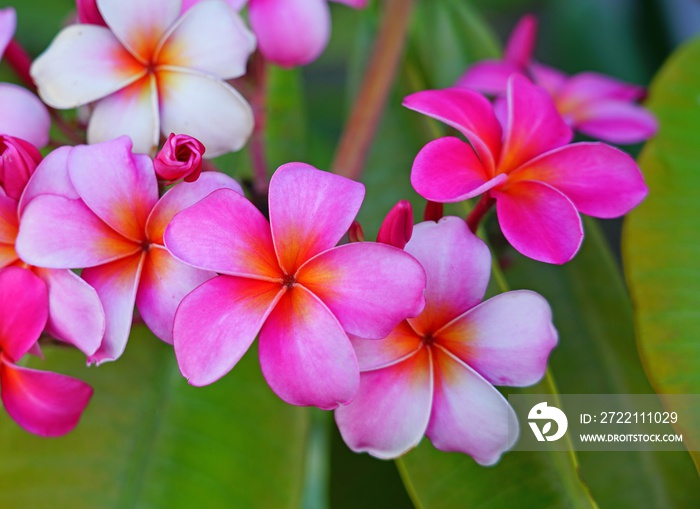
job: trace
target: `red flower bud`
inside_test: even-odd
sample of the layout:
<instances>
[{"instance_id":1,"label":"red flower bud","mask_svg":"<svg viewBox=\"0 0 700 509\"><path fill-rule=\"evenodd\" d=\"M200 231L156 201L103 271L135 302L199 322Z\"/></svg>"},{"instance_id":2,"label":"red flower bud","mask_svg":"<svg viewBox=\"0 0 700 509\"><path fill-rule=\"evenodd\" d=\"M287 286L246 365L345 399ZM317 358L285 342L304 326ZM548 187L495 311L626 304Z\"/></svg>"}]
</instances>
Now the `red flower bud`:
<instances>
[{"instance_id":1,"label":"red flower bud","mask_svg":"<svg viewBox=\"0 0 700 509\"><path fill-rule=\"evenodd\" d=\"M353 221L348 231L349 242L353 243L354 242L361 242L365 241L365 237L363 229L361 225L358 221Z\"/></svg>"},{"instance_id":2,"label":"red flower bud","mask_svg":"<svg viewBox=\"0 0 700 509\"><path fill-rule=\"evenodd\" d=\"M169 181L173 181L182 178L188 182L192 182L198 179L202 169L202 156L206 150L203 144L193 137L181 134L176 135L171 133L168 138L163 147L158 153L154 161L154 167L157 174L160 178Z\"/></svg>"},{"instance_id":3,"label":"red flower bud","mask_svg":"<svg viewBox=\"0 0 700 509\"><path fill-rule=\"evenodd\" d=\"M444 207L442 203L435 202L431 201L427 201L424 213L424 221L433 221L437 222L443 217L444 213Z\"/></svg>"},{"instance_id":4,"label":"red flower bud","mask_svg":"<svg viewBox=\"0 0 700 509\"><path fill-rule=\"evenodd\" d=\"M80 23L107 26L102 16L97 7L96 0L76 0L77 13Z\"/></svg>"},{"instance_id":5,"label":"red flower bud","mask_svg":"<svg viewBox=\"0 0 700 509\"><path fill-rule=\"evenodd\" d=\"M33 173L36 167L43 158L37 148L30 143L22 139L7 135L0 135L0 186L8 196L18 201L29 179Z\"/></svg>"},{"instance_id":6,"label":"red flower bud","mask_svg":"<svg viewBox=\"0 0 700 509\"><path fill-rule=\"evenodd\" d=\"M398 248L403 249L410 239L412 235L413 227L413 213L411 204L406 200L401 200L393 207L384 220L377 236L377 242L388 244Z\"/></svg>"}]
</instances>

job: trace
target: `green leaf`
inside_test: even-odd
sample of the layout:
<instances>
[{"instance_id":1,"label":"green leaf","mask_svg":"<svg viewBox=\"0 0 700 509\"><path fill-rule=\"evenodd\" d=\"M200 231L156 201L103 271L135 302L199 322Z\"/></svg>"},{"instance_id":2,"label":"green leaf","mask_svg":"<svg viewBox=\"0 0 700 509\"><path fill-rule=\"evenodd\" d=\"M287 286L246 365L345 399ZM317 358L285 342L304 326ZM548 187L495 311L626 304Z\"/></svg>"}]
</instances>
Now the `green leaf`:
<instances>
[{"instance_id":1,"label":"green leaf","mask_svg":"<svg viewBox=\"0 0 700 509\"><path fill-rule=\"evenodd\" d=\"M30 436L3 415L0 426L0 507L13 509L26 508L76 509L191 508L277 508L298 507L301 497L306 441L309 428L308 414L305 410L284 404L267 387L260 372L255 349L249 352L230 374L215 384L204 388L191 388L180 374L171 348L158 340L142 326L136 326L126 353L119 361L96 368L86 368L79 353L65 348L47 348L45 361L32 359L30 366L71 374L87 381L95 388L95 395L78 428L66 437L51 440Z\"/></svg>"},{"instance_id":2,"label":"green leaf","mask_svg":"<svg viewBox=\"0 0 700 509\"><path fill-rule=\"evenodd\" d=\"M507 267L503 273L513 288L526 288L536 291L546 297L553 309L554 321L560 335L560 342L550 358L550 368L555 376L561 394L615 394L622 405L626 394L654 393L641 366L636 347L631 305L617 264L603 236L598 221L584 217L585 238L582 248L572 261L560 267L536 262L520 255L510 248L500 256ZM689 456L683 452L639 451L619 451L615 452L577 452L581 476L589 487L596 501L604 507L659 507L694 508L700 506L700 483Z\"/></svg>"},{"instance_id":3,"label":"green leaf","mask_svg":"<svg viewBox=\"0 0 700 509\"><path fill-rule=\"evenodd\" d=\"M697 136L700 131L700 111L698 100L700 73L697 63L700 58L700 38L676 51L652 82L647 106L658 116L660 127L659 135L647 144L639 160L650 191L644 203L628 217L623 240L624 257L628 283L633 298L640 353L652 384L659 393L700 394L700 291L700 172L698 166L700 151ZM688 439L697 442L700 438L700 408L683 409L677 428ZM692 452L695 463L700 467L700 453Z\"/></svg>"}]
</instances>

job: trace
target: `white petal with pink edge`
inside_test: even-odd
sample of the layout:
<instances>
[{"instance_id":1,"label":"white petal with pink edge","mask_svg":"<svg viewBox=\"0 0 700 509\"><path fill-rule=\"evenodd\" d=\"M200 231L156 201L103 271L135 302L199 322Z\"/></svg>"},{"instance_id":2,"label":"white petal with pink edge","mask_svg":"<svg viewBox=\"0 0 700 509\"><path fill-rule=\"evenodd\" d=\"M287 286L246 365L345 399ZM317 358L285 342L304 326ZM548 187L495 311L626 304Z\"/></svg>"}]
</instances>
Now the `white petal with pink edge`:
<instances>
[{"instance_id":1,"label":"white petal with pink edge","mask_svg":"<svg viewBox=\"0 0 700 509\"><path fill-rule=\"evenodd\" d=\"M447 216L438 222L426 221L415 226L413 236L404 249L419 261L426 272L427 284L425 295L426 307L418 317L408 320L414 329L424 334L431 334L464 312L481 302L488 284L491 268L491 257L488 247L470 231L465 221L460 218Z\"/></svg>"},{"instance_id":2,"label":"white petal with pink edge","mask_svg":"<svg viewBox=\"0 0 700 509\"><path fill-rule=\"evenodd\" d=\"M346 334L337 320L324 304L315 296L302 287L296 286L284 294L266 321L260 333L259 352L263 375L274 392L287 403L302 406L315 406L328 410L350 402L357 392L359 385L359 371L354 351Z\"/></svg>"},{"instance_id":3,"label":"white petal with pink edge","mask_svg":"<svg viewBox=\"0 0 700 509\"><path fill-rule=\"evenodd\" d=\"M500 294L486 301L457 318L436 334L436 341L494 385L521 386L533 385L544 376L550 351L557 345L558 334L553 325L551 308L545 299L536 293L524 289Z\"/></svg>"},{"instance_id":4,"label":"white petal with pink edge","mask_svg":"<svg viewBox=\"0 0 700 509\"><path fill-rule=\"evenodd\" d=\"M424 307L425 271L414 258L403 251L388 245L369 242L361 242L343 245L321 253L302 266L297 273L297 282L315 294L330 310L349 334L370 339L379 339L388 335L401 321L418 315Z\"/></svg>"},{"instance_id":5,"label":"white petal with pink edge","mask_svg":"<svg viewBox=\"0 0 700 509\"><path fill-rule=\"evenodd\" d=\"M160 133L160 126L157 83L154 76L148 75L100 101L96 104L89 121L87 133L88 143L93 144L109 141L124 135L129 136L133 142L133 152L151 154L158 148Z\"/></svg>"},{"instance_id":6,"label":"white petal with pink edge","mask_svg":"<svg viewBox=\"0 0 700 509\"><path fill-rule=\"evenodd\" d=\"M83 381L56 373L40 371L14 365L0 357L0 383L3 404L7 412L21 427L34 434L47 437L61 436L71 431L77 425L84 410L93 394L93 389Z\"/></svg>"},{"instance_id":7,"label":"white petal with pink edge","mask_svg":"<svg viewBox=\"0 0 700 509\"><path fill-rule=\"evenodd\" d=\"M0 83L0 110L2 114L0 118L0 133L11 135L23 139L40 148L48 144L51 121L48 111L39 98L29 91L16 85L7 83Z\"/></svg>"},{"instance_id":8,"label":"white petal with pink edge","mask_svg":"<svg viewBox=\"0 0 700 509\"><path fill-rule=\"evenodd\" d=\"M35 60L31 67L31 75L37 85L39 94L43 101L51 107L64 109L73 108L105 97L127 86L146 74L146 68L131 56L107 28L94 25L79 24L70 26L62 30L44 53Z\"/></svg>"},{"instance_id":9,"label":"white petal with pink edge","mask_svg":"<svg viewBox=\"0 0 700 509\"><path fill-rule=\"evenodd\" d=\"M398 457L417 445L425 433L430 417L433 392L433 378L431 356L429 349L423 348L406 359L385 368L361 373L360 386L357 395L349 405L339 407L335 412L335 419L341 434L348 447L356 452L367 452L373 456L383 459L390 459Z\"/></svg>"},{"instance_id":10,"label":"white petal with pink edge","mask_svg":"<svg viewBox=\"0 0 700 509\"><path fill-rule=\"evenodd\" d=\"M249 348L269 314L284 291L281 285L263 281L227 276L218 276L203 284L185 297L176 312L173 332L175 352L181 372L191 385L202 386L213 383L231 370Z\"/></svg>"},{"instance_id":11,"label":"white petal with pink edge","mask_svg":"<svg viewBox=\"0 0 700 509\"><path fill-rule=\"evenodd\" d=\"M20 222L20 228L16 243L17 252L22 260L29 264L42 267L60 269L89 267L106 263L140 251L140 245L128 240L108 226L93 213L81 200L70 200L60 196L50 195L42 195L32 200L25 209Z\"/></svg>"},{"instance_id":12,"label":"white petal with pink edge","mask_svg":"<svg viewBox=\"0 0 700 509\"><path fill-rule=\"evenodd\" d=\"M346 178L322 171L303 163L289 163L280 167L273 176L270 183L269 198L270 221L275 248L280 265L290 274L294 274L301 265L314 256L335 246L347 231L360 208L365 192L363 185Z\"/></svg>"},{"instance_id":13,"label":"white petal with pink edge","mask_svg":"<svg viewBox=\"0 0 700 509\"><path fill-rule=\"evenodd\" d=\"M512 447L517 439L518 421L513 409L497 389L472 369L455 357L436 347L433 351L434 373L434 393L431 417L426 434L437 449L450 452L461 452L471 455L480 465L494 465L503 453Z\"/></svg>"},{"instance_id":14,"label":"white petal with pink edge","mask_svg":"<svg viewBox=\"0 0 700 509\"><path fill-rule=\"evenodd\" d=\"M210 158L241 149L246 143L252 132L254 121L251 107L241 95L231 86L218 78L191 70L173 67L168 69L162 68L157 73L161 110L161 132L166 135L172 132L191 135L199 140L206 148L205 158Z\"/></svg>"},{"instance_id":15,"label":"white petal with pink edge","mask_svg":"<svg viewBox=\"0 0 700 509\"><path fill-rule=\"evenodd\" d=\"M173 343L172 335L173 323L176 310L183 298L198 286L216 275L212 272L203 271L182 263L169 254L165 248L155 245L150 248L145 260L136 300L136 305L145 323L154 334L162 340L168 343Z\"/></svg>"},{"instance_id":16,"label":"white petal with pink edge","mask_svg":"<svg viewBox=\"0 0 700 509\"><path fill-rule=\"evenodd\" d=\"M82 274L83 278L96 290L104 308L106 321L105 333L100 347L93 355L88 358L88 362L97 364L118 359L124 351L130 334L136 296L145 257L145 253L139 253L101 266L85 269Z\"/></svg>"},{"instance_id":17,"label":"white petal with pink edge","mask_svg":"<svg viewBox=\"0 0 700 509\"><path fill-rule=\"evenodd\" d=\"M240 15L223 1L209 1L199 3L184 14L172 28L160 49L156 58L157 64L190 68L224 79L232 79L245 74L248 58L255 49L256 41L255 37L245 25Z\"/></svg>"},{"instance_id":18,"label":"white petal with pink edge","mask_svg":"<svg viewBox=\"0 0 700 509\"><path fill-rule=\"evenodd\" d=\"M34 272L42 279L48 288L49 304L49 316L46 331L57 339L76 347L88 356L94 354L100 345L105 331L105 314L98 296L95 290L75 273L66 269L48 269L34 268Z\"/></svg>"}]
</instances>

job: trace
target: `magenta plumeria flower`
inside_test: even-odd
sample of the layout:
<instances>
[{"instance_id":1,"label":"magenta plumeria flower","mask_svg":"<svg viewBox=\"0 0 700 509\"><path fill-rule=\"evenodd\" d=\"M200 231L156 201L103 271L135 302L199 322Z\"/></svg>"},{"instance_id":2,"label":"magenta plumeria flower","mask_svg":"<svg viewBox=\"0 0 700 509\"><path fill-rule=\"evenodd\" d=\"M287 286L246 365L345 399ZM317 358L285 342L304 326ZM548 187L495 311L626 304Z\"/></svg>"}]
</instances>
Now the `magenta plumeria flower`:
<instances>
[{"instance_id":1,"label":"magenta plumeria flower","mask_svg":"<svg viewBox=\"0 0 700 509\"><path fill-rule=\"evenodd\" d=\"M154 168L158 177L167 181L173 181L183 178L187 182L192 182L198 179L202 170L202 157L205 151L205 147L197 139L187 135L178 134L178 135L171 133L163 146L154 159Z\"/></svg>"},{"instance_id":2,"label":"magenta plumeria flower","mask_svg":"<svg viewBox=\"0 0 700 509\"><path fill-rule=\"evenodd\" d=\"M269 200L270 223L248 200L233 192L225 190L215 192L194 206L178 214L166 229L165 245L179 259L201 269L217 272L221 275L203 284L184 299L176 314L174 328L174 346L180 369L192 385L200 386L212 383L231 370L260 333L259 352L262 372L272 389L286 402L297 405L314 405L328 410L348 402L355 396L359 381L357 362L346 332L373 338L385 337L403 318L417 315L423 307L424 272L416 260L402 251L382 244L363 242L334 247L347 231L359 209L364 196L364 187L360 184L301 163L290 163L279 168L270 181Z\"/></svg>"},{"instance_id":3,"label":"magenta plumeria flower","mask_svg":"<svg viewBox=\"0 0 700 509\"><path fill-rule=\"evenodd\" d=\"M583 229L579 212L596 217L611 218L623 215L640 203L648 193L643 177L634 160L624 152L599 142L569 144L573 133L558 113L548 93L521 76L515 75L509 79L505 125L501 126L489 101L478 93L465 89L450 89L418 92L407 97L403 103L407 107L442 121L460 131L467 138L468 143L454 137L445 137L430 142L418 153L412 168L411 181L417 192L428 200L445 203L462 201L482 194L495 201L500 226L506 238L518 251L534 259L551 263L563 263L574 257L583 239Z\"/></svg>"},{"instance_id":4,"label":"magenta plumeria flower","mask_svg":"<svg viewBox=\"0 0 700 509\"><path fill-rule=\"evenodd\" d=\"M31 72L43 100L54 108L72 108L97 101L88 124L88 142L93 143L110 140L121 135L130 135L136 152L152 153L159 144L160 134L167 135L172 132L189 134L199 139L206 147L208 156L212 157L242 148L252 131L253 117L250 107L238 92L224 81L245 74L247 60L255 46L255 39L236 12L222 0L210 0L200 3L181 15L181 0L97 0L97 6L108 27L91 24L72 25L61 31L51 45L32 65Z\"/></svg>"},{"instance_id":5,"label":"magenta plumeria flower","mask_svg":"<svg viewBox=\"0 0 700 509\"><path fill-rule=\"evenodd\" d=\"M15 364L35 346L47 321L48 297L46 285L30 271L19 267L0 268L0 386L3 406L10 416L27 431L42 436L58 436L66 434L76 426L93 393L90 386L79 380L60 374L29 369Z\"/></svg>"},{"instance_id":6,"label":"magenta plumeria flower","mask_svg":"<svg viewBox=\"0 0 700 509\"><path fill-rule=\"evenodd\" d=\"M43 147L48 143L51 120L48 111L42 102L33 94L20 86L8 83L0 83L0 133L20 138L38 147ZM12 7L0 9L0 56L3 55L14 34L16 27L16 12Z\"/></svg>"},{"instance_id":7,"label":"magenta plumeria flower","mask_svg":"<svg viewBox=\"0 0 700 509\"><path fill-rule=\"evenodd\" d=\"M361 372L359 393L351 403L336 410L335 418L345 442L355 452L367 452L379 458L394 458L415 447L426 434L437 449L469 453L479 464L488 465L497 462L501 454L512 446L517 436L518 423L513 409L493 385L524 386L536 383L545 373L548 356L558 340L551 319L551 310L545 299L533 292L523 290L504 293L481 303L487 287L491 264L490 254L486 245L470 232L464 221L455 217L446 217L437 222L429 221L416 225L405 250L419 260L427 274L426 307L420 315L402 322L385 340L352 339Z\"/></svg>"},{"instance_id":8,"label":"magenta plumeria flower","mask_svg":"<svg viewBox=\"0 0 700 509\"><path fill-rule=\"evenodd\" d=\"M316 60L326 47L330 37L331 26L330 11L327 0L248 0L248 10L251 26L257 37L260 50L267 60L284 67L291 67L308 64ZM331 0L357 9L366 7L368 0Z\"/></svg>"},{"instance_id":9,"label":"magenta plumeria flower","mask_svg":"<svg viewBox=\"0 0 700 509\"><path fill-rule=\"evenodd\" d=\"M72 271L65 269L50 269L28 265L17 254L15 245L22 211L25 203L25 189L41 158L37 149L25 141L7 136L0 136L0 147L4 147L2 157L3 163L0 167L0 268L11 266L21 266L29 269L43 281L48 292L48 321L46 321L46 331L55 338L76 347L87 355L92 355L98 348L105 329L105 319L102 306L95 290Z\"/></svg>"},{"instance_id":10,"label":"magenta plumeria flower","mask_svg":"<svg viewBox=\"0 0 700 509\"><path fill-rule=\"evenodd\" d=\"M570 77L558 70L532 60L537 33L537 19L530 14L521 19L508 40L502 60L486 60L475 64L458 80L457 86L470 88L492 95L505 95L508 79L513 74L524 75L545 88L552 96L559 112L573 128L591 137L618 144L638 143L652 137L657 131L657 121L650 111L635 103L645 96L645 89L640 86L626 83L598 73L584 72Z\"/></svg>"},{"instance_id":11,"label":"magenta plumeria flower","mask_svg":"<svg viewBox=\"0 0 700 509\"><path fill-rule=\"evenodd\" d=\"M240 186L232 179L218 172L209 172L193 183L180 184L169 191L159 200L157 180L151 159L144 155L132 155L130 141L126 136L116 140L89 146L65 147L51 153L36 171L23 198L26 203L21 219L16 246L21 259L33 265L50 268L85 268L81 275L98 293L106 313L106 329L99 348L88 360L97 363L116 359L123 353L130 331L135 303L146 325L163 341L172 342L172 326L175 310L183 297L200 284L214 276L212 272L197 270L178 261L170 255L163 245L163 230L174 215L217 189L225 188L242 194Z\"/></svg>"}]
</instances>

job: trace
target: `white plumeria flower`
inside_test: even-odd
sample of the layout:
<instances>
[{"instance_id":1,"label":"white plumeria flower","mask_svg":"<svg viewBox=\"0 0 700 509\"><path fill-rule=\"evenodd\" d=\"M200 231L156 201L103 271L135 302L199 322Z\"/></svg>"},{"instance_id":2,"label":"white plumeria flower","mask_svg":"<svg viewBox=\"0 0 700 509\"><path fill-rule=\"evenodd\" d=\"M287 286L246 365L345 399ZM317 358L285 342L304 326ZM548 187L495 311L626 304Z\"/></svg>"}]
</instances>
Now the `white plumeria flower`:
<instances>
[{"instance_id":1,"label":"white plumeria flower","mask_svg":"<svg viewBox=\"0 0 700 509\"><path fill-rule=\"evenodd\" d=\"M98 0L97 5L107 27L83 24L69 26L60 32L49 47L32 65L31 73L42 99L53 108L69 109L97 101L89 122L87 135L89 143L96 143L127 135L132 138L135 152L152 153L159 144L160 134L183 133L196 137L205 145L208 158L241 149L253 130L253 116L251 108L242 96L225 81L245 74L247 60L255 48L255 38L245 25L238 13L222 0L204 0L182 14L182 0Z\"/></svg>"}]
</instances>

